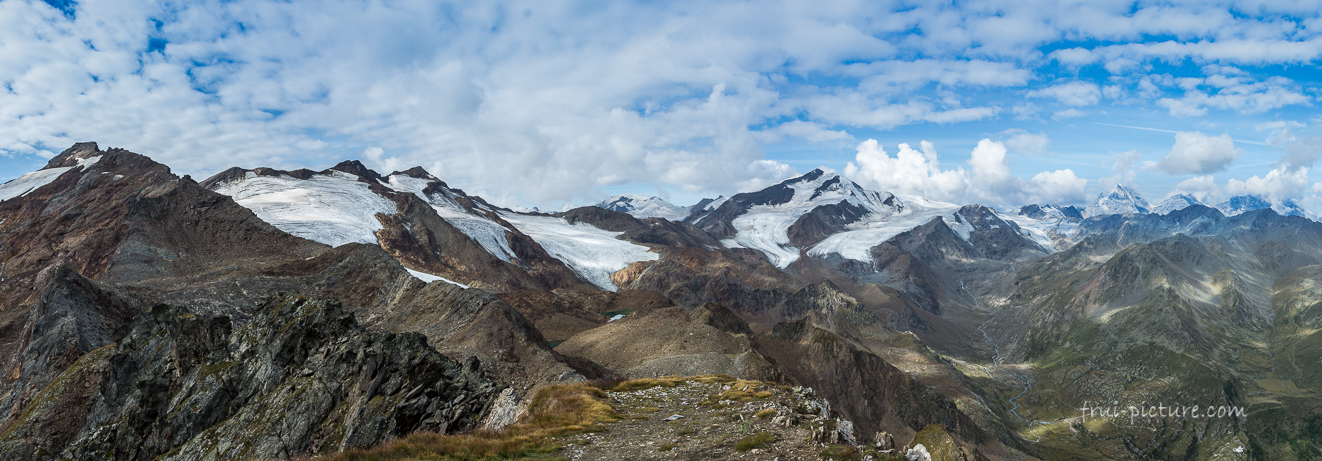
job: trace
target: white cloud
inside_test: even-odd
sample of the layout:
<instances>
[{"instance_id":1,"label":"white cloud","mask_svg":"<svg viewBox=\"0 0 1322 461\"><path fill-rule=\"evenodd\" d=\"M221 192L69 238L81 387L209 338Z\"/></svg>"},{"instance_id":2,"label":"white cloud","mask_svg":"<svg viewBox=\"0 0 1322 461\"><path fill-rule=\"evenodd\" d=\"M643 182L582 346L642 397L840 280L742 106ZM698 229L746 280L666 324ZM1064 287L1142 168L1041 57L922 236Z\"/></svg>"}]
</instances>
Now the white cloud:
<instances>
[{"instance_id":1,"label":"white cloud","mask_svg":"<svg viewBox=\"0 0 1322 461\"><path fill-rule=\"evenodd\" d=\"M1072 108L1059 111L1052 114L1052 119L1058 121L1065 120L1082 117L1086 115L1086 113L1082 111Z\"/></svg>"},{"instance_id":2,"label":"white cloud","mask_svg":"<svg viewBox=\"0 0 1322 461\"><path fill-rule=\"evenodd\" d=\"M850 139L850 135L846 132L841 130L830 130L818 123L798 120L783 123L772 128L760 131L755 133L761 143L776 143L788 137L798 138L817 143Z\"/></svg>"},{"instance_id":3,"label":"white cloud","mask_svg":"<svg viewBox=\"0 0 1322 461\"><path fill-rule=\"evenodd\" d=\"M1028 190L1030 201L1037 203L1079 203L1087 200L1086 188L1088 180L1077 177L1071 169L1039 172L1028 182L1029 186Z\"/></svg>"},{"instance_id":4,"label":"white cloud","mask_svg":"<svg viewBox=\"0 0 1322 461\"><path fill-rule=\"evenodd\" d=\"M982 60L944 60L920 59L909 61L890 60L859 64L852 64L846 67L845 73L861 78L859 87L871 92L886 93L901 91L910 91L935 82L948 87L966 86L981 87L996 87L1021 86L1027 83L1032 76L1030 71L1022 69L1011 63Z\"/></svg>"},{"instance_id":5,"label":"white cloud","mask_svg":"<svg viewBox=\"0 0 1322 461\"><path fill-rule=\"evenodd\" d=\"M383 174L388 174L392 172L399 171L409 168L398 157L390 156L386 156L382 148L373 146L368 148L363 151L362 156L365 161L364 163L370 168L377 170Z\"/></svg>"},{"instance_id":6,"label":"white cloud","mask_svg":"<svg viewBox=\"0 0 1322 461\"><path fill-rule=\"evenodd\" d=\"M865 187L897 193L915 194L940 200L956 198L967 186L967 178L962 170L942 170L933 144L924 140L920 144L922 151L915 150L907 143L899 144L897 154L892 158L874 138L858 144L855 162L848 163L845 169L845 175L863 183Z\"/></svg>"},{"instance_id":7,"label":"white cloud","mask_svg":"<svg viewBox=\"0 0 1322 461\"><path fill-rule=\"evenodd\" d=\"M1213 173L1224 169L1240 155L1241 150L1234 146L1234 142L1227 132L1215 137L1198 132L1177 132L1175 136L1175 143L1170 152L1159 161L1145 164L1145 169L1159 169L1170 174L1202 174Z\"/></svg>"},{"instance_id":8,"label":"white cloud","mask_svg":"<svg viewBox=\"0 0 1322 461\"><path fill-rule=\"evenodd\" d=\"M1211 175L1200 175L1184 180L1177 184L1168 197L1179 194L1187 194L1193 196L1206 204L1215 205L1223 200L1222 193Z\"/></svg>"},{"instance_id":9,"label":"white cloud","mask_svg":"<svg viewBox=\"0 0 1322 461\"><path fill-rule=\"evenodd\" d=\"M1093 82L1076 81L1054 85L1036 90L1028 91L1027 96L1035 98L1053 98L1063 104L1071 106L1083 106L1094 105L1099 101L1101 94L1100 87Z\"/></svg>"},{"instance_id":10,"label":"white cloud","mask_svg":"<svg viewBox=\"0 0 1322 461\"><path fill-rule=\"evenodd\" d=\"M1008 147L1017 153L1025 155L1042 155L1048 152L1050 142L1049 137L1042 133L1030 133L1026 131L1018 129L1011 129L1000 133L1009 136L1004 142Z\"/></svg>"},{"instance_id":11,"label":"white cloud","mask_svg":"<svg viewBox=\"0 0 1322 461\"><path fill-rule=\"evenodd\" d=\"M1040 110L1035 104L1029 102L1019 105L1017 105L1012 108L1012 112L1016 120L1025 120L1035 118Z\"/></svg>"},{"instance_id":12,"label":"white cloud","mask_svg":"<svg viewBox=\"0 0 1322 461\"><path fill-rule=\"evenodd\" d=\"M1284 201L1297 198L1305 191L1309 189L1308 178L1308 168L1304 167L1293 169L1279 167L1270 171L1262 177L1255 175L1243 181L1232 179L1228 180L1226 191L1229 196L1242 195L1254 195L1265 198L1274 203L1280 203Z\"/></svg>"},{"instance_id":13,"label":"white cloud","mask_svg":"<svg viewBox=\"0 0 1322 461\"><path fill-rule=\"evenodd\" d=\"M1097 58L1091 51L1085 48L1076 47L1053 51L1049 56L1062 64L1072 67L1077 67L1093 63Z\"/></svg>"},{"instance_id":14,"label":"white cloud","mask_svg":"<svg viewBox=\"0 0 1322 461\"><path fill-rule=\"evenodd\" d=\"M891 157L876 140L870 139L858 145L855 161L847 164L844 174L866 187L895 193L919 195L932 199L964 204L977 203L995 206L1015 205L1025 203L1069 203L1083 200L1087 180L1078 177L1069 169L1038 173L1028 180L1013 176L1010 172L1005 144L987 139L981 140L971 153L968 162L969 168L942 169L932 142L922 141L921 151L915 150L908 144L900 144L895 156Z\"/></svg>"},{"instance_id":15,"label":"white cloud","mask_svg":"<svg viewBox=\"0 0 1322 461\"><path fill-rule=\"evenodd\" d=\"M1214 75L1206 79L1194 79L1184 80L1181 85L1186 92L1179 98L1161 98L1157 104L1168 109L1171 115L1179 117L1203 116L1209 108L1234 110L1244 113L1259 113L1286 106L1311 103L1311 99L1296 88L1292 81L1281 77L1274 77L1265 81L1255 82L1245 82L1238 78L1230 78L1219 75ZM1207 85L1207 92L1199 88Z\"/></svg>"},{"instance_id":16,"label":"white cloud","mask_svg":"<svg viewBox=\"0 0 1322 461\"><path fill-rule=\"evenodd\" d=\"M1116 172L1116 175L1100 179L1104 186L1103 188L1108 190L1118 184L1133 185L1136 179L1136 173L1133 169L1134 164L1141 156L1141 152L1137 150L1128 151L1114 154L1115 161L1111 169ZM1150 164L1154 162L1145 162L1145 164Z\"/></svg>"},{"instance_id":17,"label":"white cloud","mask_svg":"<svg viewBox=\"0 0 1322 461\"><path fill-rule=\"evenodd\" d=\"M942 108L933 103L921 100L912 100L903 104L893 104L857 91L842 91L837 93L811 97L801 102L811 114L814 121L851 126L884 129L919 122L946 123L955 123L989 118L997 114L998 107L964 107Z\"/></svg>"}]
</instances>

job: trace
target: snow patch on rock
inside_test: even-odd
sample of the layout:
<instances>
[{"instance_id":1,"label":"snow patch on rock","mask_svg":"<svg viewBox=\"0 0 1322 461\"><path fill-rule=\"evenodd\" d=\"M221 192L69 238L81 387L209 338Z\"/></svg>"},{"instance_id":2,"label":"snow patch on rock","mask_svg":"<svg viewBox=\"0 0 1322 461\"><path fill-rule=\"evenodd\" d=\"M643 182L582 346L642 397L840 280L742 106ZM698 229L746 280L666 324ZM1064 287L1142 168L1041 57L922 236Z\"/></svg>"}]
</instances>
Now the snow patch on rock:
<instances>
[{"instance_id":1,"label":"snow patch on rock","mask_svg":"<svg viewBox=\"0 0 1322 461\"><path fill-rule=\"evenodd\" d=\"M396 214L395 203L371 191L367 183L359 182L357 176L334 170L329 175L315 175L306 180L285 176L261 176L249 171L243 179L219 184L213 189L219 193L230 196L239 204L251 210L262 220L289 234L337 247L349 243L377 243L375 232L383 228L376 214Z\"/></svg>"},{"instance_id":2,"label":"snow patch on rock","mask_svg":"<svg viewBox=\"0 0 1322 461\"><path fill-rule=\"evenodd\" d=\"M611 274L639 261L659 260L659 255L649 251L648 247L617 239L623 233L607 231L585 223L572 224L559 217L522 215L503 212L502 218L539 243L549 255L563 262L582 279L604 290L613 291L618 289L610 279Z\"/></svg>"}]
</instances>

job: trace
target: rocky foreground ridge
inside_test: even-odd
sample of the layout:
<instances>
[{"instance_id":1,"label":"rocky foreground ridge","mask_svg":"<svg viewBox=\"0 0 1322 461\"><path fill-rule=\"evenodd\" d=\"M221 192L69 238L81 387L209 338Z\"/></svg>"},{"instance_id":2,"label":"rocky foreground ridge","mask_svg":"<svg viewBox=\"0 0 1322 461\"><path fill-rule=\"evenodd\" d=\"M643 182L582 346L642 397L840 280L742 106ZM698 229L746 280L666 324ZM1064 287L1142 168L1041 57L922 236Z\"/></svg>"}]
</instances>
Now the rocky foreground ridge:
<instances>
[{"instance_id":1,"label":"rocky foreground ridge","mask_svg":"<svg viewBox=\"0 0 1322 461\"><path fill-rule=\"evenodd\" d=\"M476 358L462 364L440 354L418 333L397 334L368 331L334 301L284 294L270 299L242 326L227 317L195 314L182 307L156 304L96 340L111 341L80 357L46 385L5 428L0 438L0 451L6 459L264 459L371 446L419 430L446 432L472 430L503 388L485 376ZM97 327L98 306L83 302L93 295L113 296L65 269L67 276L44 293L37 311L42 324L65 322L57 331L33 331L39 341L62 332L76 334L81 327ZM43 341L47 347L60 345L58 341Z\"/></svg>"}]
</instances>

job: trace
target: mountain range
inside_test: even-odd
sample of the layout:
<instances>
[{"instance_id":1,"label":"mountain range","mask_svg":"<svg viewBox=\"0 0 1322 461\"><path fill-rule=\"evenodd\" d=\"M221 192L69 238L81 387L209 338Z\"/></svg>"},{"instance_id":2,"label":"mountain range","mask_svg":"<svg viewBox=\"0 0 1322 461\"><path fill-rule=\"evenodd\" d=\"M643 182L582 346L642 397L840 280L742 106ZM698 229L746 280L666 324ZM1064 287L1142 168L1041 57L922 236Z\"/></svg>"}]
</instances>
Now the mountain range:
<instances>
[{"instance_id":1,"label":"mountain range","mask_svg":"<svg viewBox=\"0 0 1322 461\"><path fill-rule=\"evenodd\" d=\"M452 187L420 167L383 174L352 160L319 171L235 167L199 182L137 153L79 142L43 167L0 186L0 352L8 365L0 385L0 459L184 459L287 458L376 446L416 431L455 433L504 427L544 385L612 379L715 374L811 388L827 402L841 440L865 445L889 437L906 442L934 424L976 459L1304 459L1322 453L1322 337L1317 306L1322 304L1322 225L1296 206L1243 195L1211 208L1192 196L1171 196L1152 206L1132 189L1119 185L1084 208L1042 203L1005 211L870 190L824 167L762 189L680 207L655 197L623 196L557 213L514 211ZM1192 404L1246 409L1246 417L1192 418L1178 415L1089 417L1078 409L1099 402L1119 408Z\"/></svg>"}]
</instances>

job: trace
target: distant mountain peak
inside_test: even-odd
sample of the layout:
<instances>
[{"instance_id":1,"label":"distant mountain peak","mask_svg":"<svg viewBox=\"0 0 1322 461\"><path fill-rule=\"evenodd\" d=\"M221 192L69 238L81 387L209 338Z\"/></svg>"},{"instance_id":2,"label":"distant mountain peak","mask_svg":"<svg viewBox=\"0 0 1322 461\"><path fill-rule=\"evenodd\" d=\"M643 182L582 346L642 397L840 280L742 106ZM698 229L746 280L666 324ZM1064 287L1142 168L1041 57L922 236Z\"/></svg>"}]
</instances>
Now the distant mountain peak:
<instances>
[{"instance_id":1,"label":"distant mountain peak","mask_svg":"<svg viewBox=\"0 0 1322 461\"><path fill-rule=\"evenodd\" d=\"M1019 215L1034 219L1043 220L1053 220L1073 222L1081 221L1083 218L1083 212L1074 206L1064 206L1051 204L1043 205L1032 204L1021 207L1017 212Z\"/></svg>"},{"instance_id":2,"label":"distant mountain peak","mask_svg":"<svg viewBox=\"0 0 1322 461\"><path fill-rule=\"evenodd\" d=\"M1151 211L1151 207L1146 200L1142 198L1140 194L1132 189L1121 184L1117 184L1111 191L1101 194L1095 202L1084 210L1084 216L1089 217L1110 215L1114 214L1147 213Z\"/></svg>"},{"instance_id":3,"label":"distant mountain peak","mask_svg":"<svg viewBox=\"0 0 1322 461\"><path fill-rule=\"evenodd\" d=\"M678 206L658 197L633 194L615 195L595 205L600 208L627 213L640 219L659 217L674 221L680 221L690 214L693 207L686 207Z\"/></svg>"},{"instance_id":4,"label":"distant mountain peak","mask_svg":"<svg viewBox=\"0 0 1322 461\"><path fill-rule=\"evenodd\" d=\"M1163 215L1196 205L1202 205L1206 206L1206 204L1193 195L1187 194L1175 194L1164 199L1153 206L1151 212Z\"/></svg>"},{"instance_id":5,"label":"distant mountain peak","mask_svg":"<svg viewBox=\"0 0 1322 461\"><path fill-rule=\"evenodd\" d=\"M51 159L43 169L70 167L78 165L80 161L101 154L98 144L95 142L78 142Z\"/></svg>"},{"instance_id":6,"label":"distant mountain peak","mask_svg":"<svg viewBox=\"0 0 1322 461\"><path fill-rule=\"evenodd\" d=\"M1271 209L1283 216L1295 216L1310 217L1309 213L1292 200L1287 200L1277 203L1258 195L1246 194L1231 197L1217 205L1217 209L1227 216L1234 216L1248 212L1263 209Z\"/></svg>"},{"instance_id":7,"label":"distant mountain peak","mask_svg":"<svg viewBox=\"0 0 1322 461\"><path fill-rule=\"evenodd\" d=\"M354 175L370 182L379 182L384 179L379 173L367 167L358 160L346 160L330 168L332 170L338 171Z\"/></svg>"}]
</instances>

